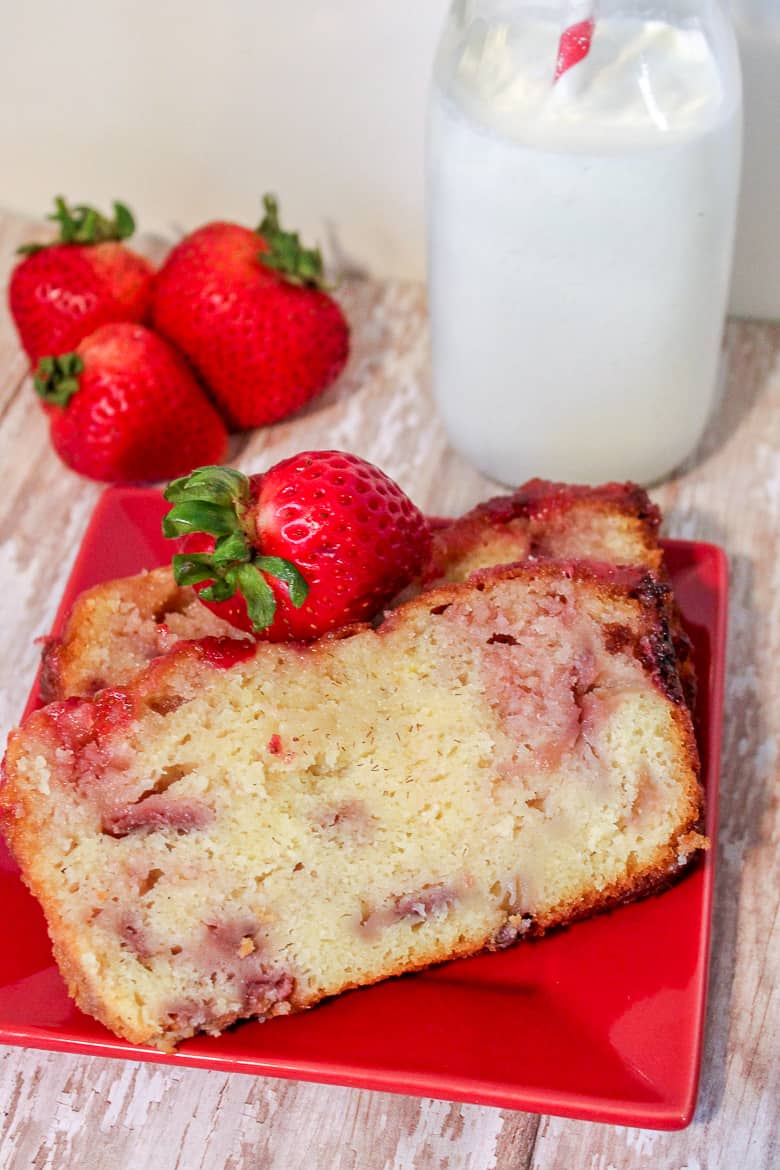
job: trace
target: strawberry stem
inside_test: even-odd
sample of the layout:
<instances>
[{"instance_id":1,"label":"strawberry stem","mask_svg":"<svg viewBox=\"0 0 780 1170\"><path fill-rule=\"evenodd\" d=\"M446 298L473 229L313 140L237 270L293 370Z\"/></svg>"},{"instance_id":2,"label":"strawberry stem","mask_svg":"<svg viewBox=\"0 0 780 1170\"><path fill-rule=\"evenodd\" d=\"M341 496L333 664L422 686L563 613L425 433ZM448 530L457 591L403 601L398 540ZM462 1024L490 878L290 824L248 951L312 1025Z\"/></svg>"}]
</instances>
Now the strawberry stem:
<instances>
[{"instance_id":1,"label":"strawberry stem","mask_svg":"<svg viewBox=\"0 0 780 1170\"><path fill-rule=\"evenodd\" d=\"M47 403L65 407L79 388L79 377L85 367L82 358L76 353L69 353L64 355L41 358L33 378L35 390L42 400Z\"/></svg>"},{"instance_id":2,"label":"strawberry stem","mask_svg":"<svg viewBox=\"0 0 780 1170\"><path fill-rule=\"evenodd\" d=\"M113 203L113 220L107 217L88 205L79 204L71 208L63 197L59 196L55 198L55 211L46 218L59 224L59 237L50 244L31 244L23 245L17 250L19 254L31 255L55 244L69 244L90 245L108 241L121 241L130 237L135 229L134 217L125 204L117 201Z\"/></svg>"},{"instance_id":3,"label":"strawberry stem","mask_svg":"<svg viewBox=\"0 0 780 1170\"><path fill-rule=\"evenodd\" d=\"M306 249L301 243L298 233L285 231L281 228L277 198L267 193L263 198L265 214L257 230L268 246L268 250L258 254L258 258L263 265L277 272L292 284L323 289L331 287L325 281L322 257L319 249Z\"/></svg>"},{"instance_id":4,"label":"strawberry stem","mask_svg":"<svg viewBox=\"0 0 780 1170\"><path fill-rule=\"evenodd\" d=\"M173 555L174 580L181 586L209 583L199 594L204 600L214 602L229 600L237 592L243 597L255 632L259 633L273 623L277 603L265 575L279 579L287 585L291 603L298 608L304 603L308 594L308 585L297 567L291 562L278 557L264 555L257 547L257 537L252 524L250 480L242 473L229 467L207 466L171 482L163 495L173 506L162 521L163 534L167 538L175 538L197 532L216 538L212 552L185 553Z\"/></svg>"}]
</instances>

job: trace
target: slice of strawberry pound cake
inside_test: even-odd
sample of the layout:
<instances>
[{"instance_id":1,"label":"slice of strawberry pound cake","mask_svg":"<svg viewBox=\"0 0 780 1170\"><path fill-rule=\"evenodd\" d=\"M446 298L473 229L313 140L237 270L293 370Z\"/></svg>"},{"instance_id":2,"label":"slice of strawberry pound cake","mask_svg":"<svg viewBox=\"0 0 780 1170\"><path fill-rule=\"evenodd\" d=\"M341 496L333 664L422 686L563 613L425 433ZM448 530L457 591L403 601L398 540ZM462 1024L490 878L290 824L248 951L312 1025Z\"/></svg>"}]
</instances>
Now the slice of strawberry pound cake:
<instances>
[{"instance_id":1,"label":"slice of strawberry pound cake","mask_svg":"<svg viewBox=\"0 0 780 1170\"><path fill-rule=\"evenodd\" d=\"M222 640L182 641L123 687L55 703L33 714L10 738L0 802L5 833L26 882L43 905L58 963L77 1004L127 1040L167 1050L200 1030L215 1034L237 1020L297 1012L341 991L487 948L498 948L664 886L708 843L700 832L702 801L691 716L683 700L668 628L666 587L650 573L548 561L494 570L429 592L398 607L379 628L355 627L308 645Z\"/></svg>"}]
</instances>

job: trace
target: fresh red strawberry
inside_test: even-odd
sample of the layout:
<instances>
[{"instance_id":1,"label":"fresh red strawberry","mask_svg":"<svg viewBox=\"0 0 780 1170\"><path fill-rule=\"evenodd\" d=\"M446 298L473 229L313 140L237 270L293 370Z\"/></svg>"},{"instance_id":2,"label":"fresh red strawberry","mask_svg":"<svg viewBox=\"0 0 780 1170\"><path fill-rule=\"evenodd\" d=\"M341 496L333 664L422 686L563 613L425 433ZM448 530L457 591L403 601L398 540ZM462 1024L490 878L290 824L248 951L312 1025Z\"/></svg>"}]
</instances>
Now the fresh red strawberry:
<instances>
[{"instance_id":1,"label":"fresh red strawberry","mask_svg":"<svg viewBox=\"0 0 780 1170\"><path fill-rule=\"evenodd\" d=\"M427 520L395 482L373 465L353 455L338 451L306 452L278 463L264 474L247 477L232 468L204 467L169 485L165 496L174 505L162 523L167 537L187 536L186 551L173 558L177 583L194 585L209 608L234 624L271 640L311 640L342 625L370 619L420 572L431 548Z\"/></svg>"},{"instance_id":2,"label":"fresh red strawberry","mask_svg":"<svg viewBox=\"0 0 780 1170\"><path fill-rule=\"evenodd\" d=\"M336 378L348 359L349 329L339 305L325 290L320 252L303 248L296 233L281 231L275 199L265 196L266 214L257 231L227 222L210 223L187 236L174 248L156 277L153 298L153 325L185 353L212 391L231 427L245 429L274 422L295 412Z\"/></svg>"},{"instance_id":3,"label":"fresh red strawberry","mask_svg":"<svg viewBox=\"0 0 780 1170\"><path fill-rule=\"evenodd\" d=\"M188 472L201 462L223 458L227 443L226 427L182 356L174 348L142 325L123 322L104 325L81 341L74 353L41 359L35 377L35 388L48 407L52 442L61 459L74 470L95 480L118 482L153 481Z\"/></svg>"},{"instance_id":4,"label":"fresh red strawberry","mask_svg":"<svg viewBox=\"0 0 780 1170\"><path fill-rule=\"evenodd\" d=\"M55 212L50 218L60 224L60 240L49 245L31 244L18 249L25 257L13 270L9 288L9 303L22 345L34 366L42 356L64 353L75 348L81 340L102 324L113 321L145 321L149 317L154 269L146 259L128 249L120 242L132 235L135 225L132 215L122 203L114 203L114 219L110 220L82 204L71 209L62 198L57 198Z\"/></svg>"}]
</instances>

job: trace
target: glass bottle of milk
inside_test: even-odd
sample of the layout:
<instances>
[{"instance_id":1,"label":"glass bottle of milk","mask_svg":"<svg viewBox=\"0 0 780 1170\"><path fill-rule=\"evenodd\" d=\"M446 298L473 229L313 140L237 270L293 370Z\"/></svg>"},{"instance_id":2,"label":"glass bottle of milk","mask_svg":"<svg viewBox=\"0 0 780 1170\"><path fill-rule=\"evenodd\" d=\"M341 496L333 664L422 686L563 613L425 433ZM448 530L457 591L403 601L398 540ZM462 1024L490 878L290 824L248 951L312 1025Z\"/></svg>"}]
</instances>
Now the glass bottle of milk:
<instances>
[{"instance_id":1,"label":"glass bottle of milk","mask_svg":"<svg viewBox=\"0 0 780 1170\"><path fill-rule=\"evenodd\" d=\"M780 320L780 3L776 0L730 0L739 48L743 75L745 127L743 168L730 303L731 311L737 315Z\"/></svg>"},{"instance_id":2,"label":"glass bottle of milk","mask_svg":"<svg viewBox=\"0 0 780 1170\"><path fill-rule=\"evenodd\" d=\"M674 469L693 451L713 406L733 246L741 147L741 95L739 66L733 34L717 0L600 0L583 57L556 80L556 64L571 6L554 0L453 0L437 54L429 110L427 153L427 210L434 389L452 444L485 474L511 486L533 475L570 480L630 479L650 484Z\"/></svg>"}]
</instances>

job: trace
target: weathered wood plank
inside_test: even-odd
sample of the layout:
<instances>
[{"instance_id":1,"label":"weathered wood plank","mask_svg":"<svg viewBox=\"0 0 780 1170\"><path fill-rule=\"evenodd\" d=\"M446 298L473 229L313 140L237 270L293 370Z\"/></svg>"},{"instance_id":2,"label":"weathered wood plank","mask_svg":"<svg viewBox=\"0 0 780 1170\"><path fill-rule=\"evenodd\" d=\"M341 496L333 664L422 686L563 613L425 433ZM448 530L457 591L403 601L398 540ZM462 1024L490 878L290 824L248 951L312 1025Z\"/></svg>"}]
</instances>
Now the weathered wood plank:
<instances>
[{"instance_id":1,"label":"weathered wood plank","mask_svg":"<svg viewBox=\"0 0 780 1170\"><path fill-rule=\"evenodd\" d=\"M27 371L27 361L19 345L10 312L1 312L0 317L0 420L14 395L19 389ZM5 303L8 276L18 259L16 251L21 244L38 238L47 231L34 221L0 215L0 273L2 277L3 303Z\"/></svg>"}]
</instances>

